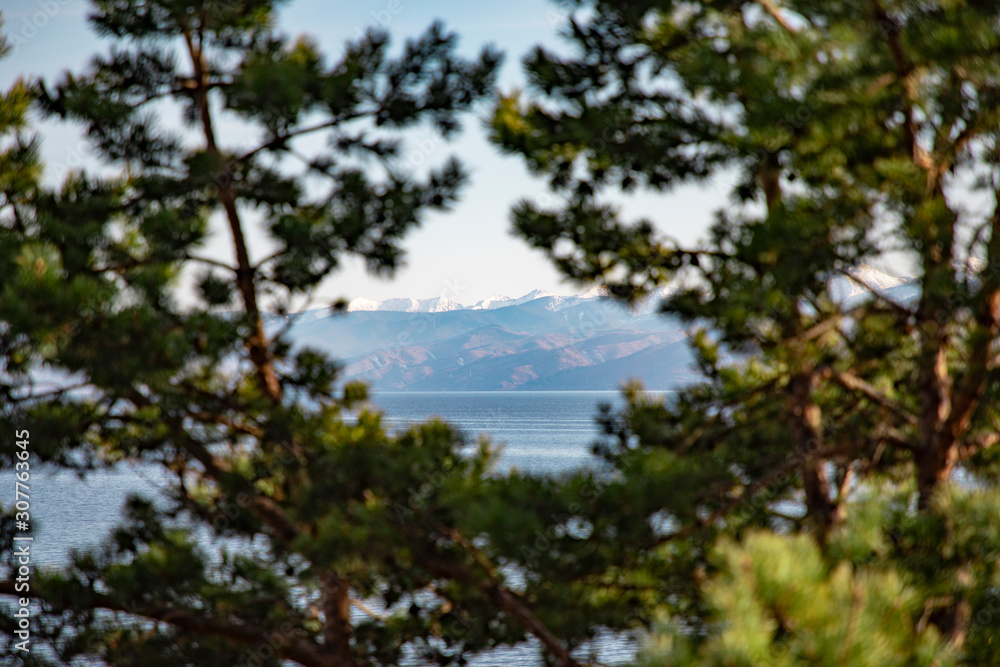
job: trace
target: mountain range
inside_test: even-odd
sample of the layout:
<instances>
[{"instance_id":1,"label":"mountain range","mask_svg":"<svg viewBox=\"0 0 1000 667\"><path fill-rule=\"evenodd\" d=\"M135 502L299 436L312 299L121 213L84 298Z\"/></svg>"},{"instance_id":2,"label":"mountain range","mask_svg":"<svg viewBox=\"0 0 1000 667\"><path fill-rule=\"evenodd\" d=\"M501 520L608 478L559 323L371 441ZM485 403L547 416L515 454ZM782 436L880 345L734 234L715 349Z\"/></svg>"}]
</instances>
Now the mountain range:
<instances>
[{"instance_id":1,"label":"mountain range","mask_svg":"<svg viewBox=\"0 0 1000 667\"><path fill-rule=\"evenodd\" d=\"M369 312L379 311L386 312L424 312L431 313L458 310L490 310L519 305L539 299L550 298L554 300L549 304L552 309L559 309L578 304L591 299L609 295L605 287L593 287L575 296L558 296L543 289L536 289L518 298L512 298L497 294L480 301L468 307L446 297L442 297L419 300L411 298L392 298L381 301L376 301L365 298L358 298L348 302L346 310L350 312L364 311Z\"/></svg>"},{"instance_id":2,"label":"mountain range","mask_svg":"<svg viewBox=\"0 0 1000 667\"><path fill-rule=\"evenodd\" d=\"M612 390L628 379L640 379L648 389L665 390L697 378L687 340L689 334L678 320L655 313L660 300L670 292L666 287L630 311L609 297L601 288L593 288L577 295L561 296L539 289L517 298L496 295L467 306L443 297L427 299L398 298L384 300L356 299L348 303L346 312L334 313L327 308L298 312L288 334L295 345L322 349L343 362L344 380L365 380L381 391L568 390ZM895 277L863 264L845 275L831 279L830 290L834 299L850 301L864 297L873 289L899 301L908 301L914 288L907 280Z\"/></svg>"}]
</instances>

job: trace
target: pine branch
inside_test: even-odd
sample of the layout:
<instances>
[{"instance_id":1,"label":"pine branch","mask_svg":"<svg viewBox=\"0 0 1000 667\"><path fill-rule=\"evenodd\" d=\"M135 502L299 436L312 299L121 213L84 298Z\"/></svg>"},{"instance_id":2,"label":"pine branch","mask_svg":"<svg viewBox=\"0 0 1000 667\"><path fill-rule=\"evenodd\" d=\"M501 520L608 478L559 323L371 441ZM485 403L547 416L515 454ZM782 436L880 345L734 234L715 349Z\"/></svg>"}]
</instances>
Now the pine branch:
<instances>
[{"instance_id":1,"label":"pine branch","mask_svg":"<svg viewBox=\"0 0 1000 667\"><path fill-rule=\"evenodd\" d=\"M339 666L323 653L322 647L313 642L294 636L275 628L240 623L209 617L191 610L165 606L138 606L122 602L110 596L94 592L91 588L73 592L71 607L124 613L137 617L168 624L180 630L205 636L225 638L249 647L259 647L262 641L277 635L281 641L269 641L268 645L280 656L306 667L335 667ZM0 595L15 597L23 595L15 591L15 581L0 581ZM60 608L69 602L60 598L47 598L44 593L37 598L47 604Z\"/></svg>"},{"instance_id":2,"label":"pine branch","mask_svg":"<svg viewBox=\"0 0 1000 667\"><path fill-rule=\"evenodd\" d=\"M238 269L224 262L205 257L197 256L189 254L185 254L184 259L202 263L226 270L233 273L237 273Z\"/></svg>"},{"instance_id":3,"label":"pine branch","mask_svg":"<svg viewBox=\"0 0 1000 667\"><path fill-rule=\"evenodd\" d=\"M376 109L357 111L339 116L333 119L309 126L297 128L275 136L265 143L235 158L231 163L236 164L242 164L256 155L264 151L277 149L281 148L290 141L295 138L326 129L330 129L349 121L368 116L374 116L379 111Z\"/></svg>"},{"instance_id":4,"label":"pine branch","mask_svg":"<svg viewBox=\"0 0 1000 667\"><path fill-rule=\"evenodd\" d=\"M421 513L432 526L467 552L486 574L486 580L476 576L464 566L437 554L433 545L417 553L419 563L432 573L450 580L473 585L495 604L501 608L531 634L537 638L560 667L581 667L563 644L540 619L536 617L524 600L501 584L495 567L484 553L475 547L469 539L456 529L444 524L431 514ZM401 530L414 534L404 525L400 525Z\"/></svg>"},{"instance_id":5,"label":"pine branch","mask_svg":"<svg viewBox=\"0 0 1000 667\"><path fill-rule=\"evenodd\" d=\"M982 451L990 448L1000 443L1000 433L994 432L980 435L970 440L964 441L960 447L960 454L963 459L967 459Z\"/></svg>"},{"instance_id":6,"label":"pine branch","mask_svg":"<svg viewBox=\"0 0 1000 667\"><path fill-rule=\"evenodd\" d=\"M447 579L475 586L489 599L540 641L559 667L581 667L562 643L541 620L536 617L525 602L519 596L493 580L483 580L475 576L464 567L430 552L417 553L419 563L432 573Z\"/></svg>"},{"instance_id":7,"label":"pine branch","mask_svg":"<svg viewBox=\"0 0 1000 667\"><path fill-rule=\"evenodd\" d=\"M912 77L914 70L914 66L904 51L900 37L901 30L893 20L889 16L878 0L873 0L872 4L874 9L875 18L880 28L887 26L897 26L893 29L883 30L890 55L895 67L898 78L902 83L906 99L906 118L904 128L906 144L910 147L912 161L922 168L926 169L930 167L930 157L924 149L919 145L918 132L915 115L914 108L917 103L917 92Z\"/></svg>"},{"instance_id":8,"label":"pine branch","mask_svg":"<svg viewBox=\"0 0 1000 667\"><path fill-rule=\"evenodd\" d=\"M686 539L707 528L731 513L748 498L760 490L790 474L798 462L792 461L773 469L767 474L745 486L741 494L715 510L708 516L690 524L658 539L656 544L660 545L673 541Z\"/></svg>"},{"instance_id":9,"label":"pine branch","mask_svg":"<svg viewBox=\"0 0 1000 667\"><path fill-rule=\"evenodd\" d=\"M862 395L895 414L911 425L917 425L919 419L901 405L883 394L876 388L868 382L848 371L837 371L827 368L824 372L824 377L831 379L846 389Z\"/></svg>"},{"instance_id":10,"label":"pine branch","mask_svg":"<svg viewBox=\"0 0 1000 667\"><path fill-rule=\"evenodd\" d=\"M862 276L853 274L846 270L840 269L837 273L860 285L879 301L884 303L904 318L908 318L913 316L914 312L899 303L892 300L887 297L877 288L870 283Z\"/></svg>"},{"instance_id":11,"label":"pine branch","mask_svg":"<svg viewBox=\"0 0 1000 667\"><path fill-rule=\"evenodd\" d=\"M798 31L788 20L782 13L780 9L773 0L756 0L757 4L761 6L784 30L790 34L795 35Z\"/></svg>"},{"instance_id":12,"label":"pine branch","mask_svg":"<svg viewBox=\"0 0 1000 667\"><path fill-rule=\"evenodd\" d=\"M952 401L952 410L944 427L957 439L968 427L973 413L986 388L990 362L990 349L1000 337L1000 272L994 267L1000 267L1000 187L994 192L995 206L991 222L991 237L987 246L987 265L989 269L981 279L981 284L976 296L976 325L969 355L968 370L958 383Z\"/></svg>"}]
</instances>

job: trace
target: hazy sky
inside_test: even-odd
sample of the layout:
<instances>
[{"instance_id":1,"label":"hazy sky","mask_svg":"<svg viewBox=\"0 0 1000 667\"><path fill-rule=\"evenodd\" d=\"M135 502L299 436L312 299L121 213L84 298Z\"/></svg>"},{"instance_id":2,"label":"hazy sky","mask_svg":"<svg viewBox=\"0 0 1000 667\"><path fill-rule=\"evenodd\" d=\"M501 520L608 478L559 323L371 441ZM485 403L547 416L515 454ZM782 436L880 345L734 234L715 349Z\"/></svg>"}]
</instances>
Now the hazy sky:
<instances>
[{"instance_id":1,"label":"hazy sky","mask_svg":"<svg viewBox=\"0 0 1000 667\"><path fill-rule=\"evenodd\" d=\"M428 217L423 226L406 237L407 263L392 280L369 277L359 261L352 261L326 281L320 293L323 300L363 296L378 299L400 296L425 298L443 295L467 305L495 293L515 297L540 287L558 293L574 293L581 288L562 281L543 256L510 234L510 206L521 197L537 197L545 192L544 183L528 174L519 158L502 156L486 142L482 121L489 107L483 105L466 118L462 135L450 144L439 144L430 150L429 161L437 162L452 154L458 155L472 172L472 180L453 211ZM294 0L282 6L279 15L279 29L290 34L307 34L316 40L330 63L339 57L344 42L370 26L384 25L390 32L394 45L419 34L437 17L461 37L460 50L469 56L491 42L507 53L499 83L503 92L523 86L520 59L534 44L560 46L557 30L563 16L562 8L544 0L512 0L476 3L453 0ZM82 0L0 0L0 9L5 17L5 30L17 47L0 65L0 86L6 88L20 73L55 79L63 70L80 71L94 54L107 52L111 46L92 33L86 21L88 3ZM728 188L724 177L709 186L687 188L664 195L632 197L622 204L629 213L650 217L667 233L688 244L701 237ZM43 123L44 157L48 165L46 177L54 181L73 165L91 165L79 128ZM229 259L228 234L220 225L204 253ZM227 127L230 138L242 136L239 127ZM258 256L264 252L259 235L255 239Z\"/></svg>"}]
</instances>

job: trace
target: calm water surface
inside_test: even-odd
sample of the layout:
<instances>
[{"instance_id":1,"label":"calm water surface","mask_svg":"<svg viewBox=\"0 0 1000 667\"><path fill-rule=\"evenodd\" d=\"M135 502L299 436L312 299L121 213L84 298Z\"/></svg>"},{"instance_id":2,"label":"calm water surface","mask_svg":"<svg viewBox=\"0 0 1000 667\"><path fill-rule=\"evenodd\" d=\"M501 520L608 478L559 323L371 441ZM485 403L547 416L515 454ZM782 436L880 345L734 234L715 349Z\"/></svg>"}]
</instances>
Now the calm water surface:
<instances>
[{"instance_id":1,"label":"calm water surface","mask_svg":"<svg viewBox=\"0 0 1000 667\"><path fill-rule=\"evenodd\" d=\"M620 395L615 392L487 392L386 392L375 395L372 401L384 411L389 422L397 427L404 427L421 422L431 417L439 417L462 430L472 438L481 433L488 435L494 443L501 445L499 467L520 469L540 473L553 473L580 468L594 461L589 448L598 435L595 419L598 403L621 404Z\"/></svg>"},{"instance_id":2,"label":"calm water surface","mask_svg":"<svg viewBox=\"0 0 1000 667\"><path fill-rule=\"evenodd\" d=\"M514 468L545 474L552 474L585 466L594 461L589 448L598 435L594 419L599 403L621 404L617 392L384 392L375 394L372 402L385 413L387 421L395 428L404 428L432 417L440 417L461 429L472 439L482 432L503 446L499 464L502 469ZM36 567L64 563L69 549L97 544L121 518L121 505L127 494L137 492L155 495L157 486L165 481L157 469L133 467L112 473L103 473L80 480L74 474L36 471L32 481L32 517L35 524L34 563ZM516 667L531 667L542 664L537 646L530 643L524 646L496 651L472 661L475 666L510 665ZM589 649L602 661L616 663L627 661L634 652L633 644L624 638L608 636Z\"/></svg>"}]
</instances>

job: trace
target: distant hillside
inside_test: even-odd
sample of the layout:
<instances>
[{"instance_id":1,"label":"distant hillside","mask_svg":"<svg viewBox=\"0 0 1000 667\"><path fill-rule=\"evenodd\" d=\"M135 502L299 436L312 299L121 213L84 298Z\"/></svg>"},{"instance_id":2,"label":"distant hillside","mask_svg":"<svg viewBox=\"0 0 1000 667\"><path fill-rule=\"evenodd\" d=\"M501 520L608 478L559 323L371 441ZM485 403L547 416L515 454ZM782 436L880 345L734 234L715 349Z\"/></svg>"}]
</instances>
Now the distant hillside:
<instances>
[{"instance_id":1,"label":"distant hillside","mask_svg":"<svg viewBox=\"0 0 1000 667\"><path fill-rule=\"evenodd\" d=\"M326 308L299 313L289 333L294 344L325 350L344 363L344 379L364 379L380 390L460 391L465 390L605 390L618 388L625 380L639 379L650 389L669 389L696 378L684 328L674 319L655 314L664 290L629 312L598 289L594 288L574 296L559 296L537 289L517 299L496 295L469 307L444 298L422 299L401 298L378 301L360 298L350 302L347 313L332 314ZM863 264L846 276L832 277L830 290L835 299L851 302L869 297L871 288L899 302L912 299L917 286ZM271 326L285 323L272 317Z\"/></svg>"},{"instance_id":2,"label":"distant hillside","mask_svg":"<svg viewBox=\"0 0 1000 667\"><path fill-rule=\"evenodd\" d=\"M365 379L379 390L615 390L625 379L642 379L650 389L668 389L694 377L683 331L678 322L653 314L657 298L632 313L594 289L576 296L559 296L538 289L518 299L496 296L468 307L441 299L392 299L381 302L357 298L347 313L333 314L320 309L300 314L289 333L294 344L326 350L345 364L344 379Z\"/></svg>"}]
</instances>

